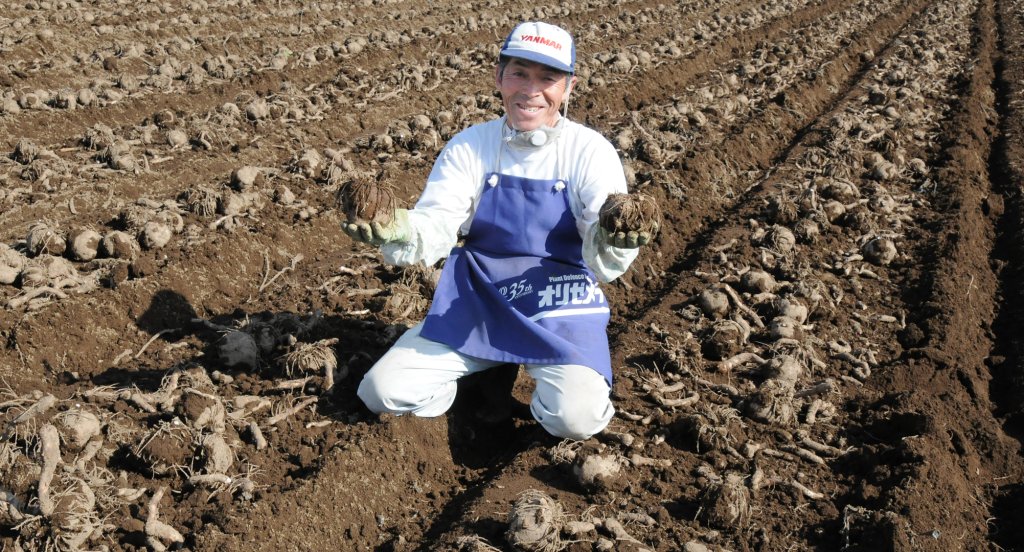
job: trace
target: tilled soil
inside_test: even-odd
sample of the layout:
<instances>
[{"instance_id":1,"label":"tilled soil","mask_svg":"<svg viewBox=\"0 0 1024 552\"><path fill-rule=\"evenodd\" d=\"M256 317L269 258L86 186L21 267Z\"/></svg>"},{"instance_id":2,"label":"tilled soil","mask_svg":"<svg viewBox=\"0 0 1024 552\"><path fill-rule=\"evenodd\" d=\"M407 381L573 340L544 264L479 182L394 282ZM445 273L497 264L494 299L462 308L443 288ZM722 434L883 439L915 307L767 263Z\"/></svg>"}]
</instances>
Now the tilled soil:
<instances>
[{"instance_id":1,"label":"tilled soil","mask_svg":"<svg viewBox=\"0 0 1024 552\"><path fill-rule=\"evenodd\" d=\"M339 3L270 2L105 4L43 1L5 4L0 17L0 253L0 539L4 550L904 550L1011 550L1024 548L1021 440L1024 431L1021 320L1024 247L1024 4L1019 0L786 1L761 5L736 0L580 2L548 7L511 0L448 5L410 0ZM501 115L492 84L498 44L516 21L540 18L566 26L578 39L579 82L568 115L609 137L625 162L632 189L656 197L666 222L625 276L603 288L610 302L616 417L606 431L582 443L559 442L529 417L530 378L518 372L510 416L493 422L495 373L465 379L452 412L435 419L370 415L354 393L364 372L428 307L438 267L393 267L343 234L336 193L348 181L385 174L403 207L413 205L439 148L460 129ZM84 230L125 239L118 247L61 247ZM525 514L536 531L512 534L510 518ZM606 467L602 477L585 476L594 463Z\"/></svg>"}]
</instances>

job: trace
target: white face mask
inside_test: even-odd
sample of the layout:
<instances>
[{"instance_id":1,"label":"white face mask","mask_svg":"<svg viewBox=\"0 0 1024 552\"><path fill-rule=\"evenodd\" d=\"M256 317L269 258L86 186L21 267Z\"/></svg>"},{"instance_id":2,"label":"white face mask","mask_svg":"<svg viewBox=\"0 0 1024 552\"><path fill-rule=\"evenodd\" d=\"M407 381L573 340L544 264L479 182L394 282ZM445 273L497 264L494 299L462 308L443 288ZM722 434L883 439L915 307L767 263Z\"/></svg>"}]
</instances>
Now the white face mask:
<instances>
[{"instance_id":1,"label":"white face mask","mask_svg":"<svg viewBox=\"0 0 1024 552\"><path fill-rule=\"evenodd\" d=\"M505 141L511 145L519 147L530 148L538 148L555 141L560 134L564 119L560 118L555 127L543 126L534 130L528 131L517 131L510 128L511 134L504 137Z\"/></svg>"}]
</instances>

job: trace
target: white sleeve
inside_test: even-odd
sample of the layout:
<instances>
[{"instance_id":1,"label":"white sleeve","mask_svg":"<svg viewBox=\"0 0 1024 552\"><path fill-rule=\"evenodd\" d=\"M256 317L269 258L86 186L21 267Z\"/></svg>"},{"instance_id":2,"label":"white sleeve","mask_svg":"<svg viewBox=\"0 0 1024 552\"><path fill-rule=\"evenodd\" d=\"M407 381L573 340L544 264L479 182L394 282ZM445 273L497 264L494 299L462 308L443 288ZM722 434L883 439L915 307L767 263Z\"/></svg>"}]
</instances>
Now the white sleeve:
<instances>
[{"instance_id":1,"label":"white sleeve","mask_svg":"<svg viewBox=\"0 0 1024 552\"><path fill-rule=\"evenodd\" d=\"M599 211L609 194L628 192L623 166L612 144L595 132L590 140L585 140L574 154L579 164L574 174L577 184L574 188L575 199L579 204L579 215L577 219L577 226L583 241L583 259L601 282L610 282L622 275L640 253L638 248L618 248L608 245L599 235Z\"/></svg>"},{"instance_id":2,"label":"white sleeve","mask_svg":"<svg viewBox=\"0 0 1024 552\"><path fill-rule=\"evenodd\" d=\"M469 134L464 132L451 140L440 153L434 164L423 192L413 209L409 211L411 234L409 241L402 243L385 244L381 249L383 258L386 262L397 265L410 265L419 262L430 265L447 256L456 242L459 228L471 215L475 198L482 186L481 165L469 138Z\"/></svg>"}]
</instances>

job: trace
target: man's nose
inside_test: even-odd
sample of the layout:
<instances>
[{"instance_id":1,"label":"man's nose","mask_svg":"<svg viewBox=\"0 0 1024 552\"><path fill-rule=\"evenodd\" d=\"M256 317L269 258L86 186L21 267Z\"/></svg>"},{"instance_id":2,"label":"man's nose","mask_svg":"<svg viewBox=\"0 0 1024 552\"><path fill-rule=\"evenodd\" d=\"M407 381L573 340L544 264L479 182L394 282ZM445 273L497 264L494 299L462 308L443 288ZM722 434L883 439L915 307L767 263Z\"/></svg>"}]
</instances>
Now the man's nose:
<instances>
[{"instance_id":1,"label":"man's nose","mask_svg":"<svg viewBox=\"0 0 1024 552\"><path fill-rule=\"evenodd\" d=\"M544 90L543 81L539 80L531 79L527 79L524 84L523 88L523 92L531 96L535 96L539 94Z\"/></svg>"}]
</instances>

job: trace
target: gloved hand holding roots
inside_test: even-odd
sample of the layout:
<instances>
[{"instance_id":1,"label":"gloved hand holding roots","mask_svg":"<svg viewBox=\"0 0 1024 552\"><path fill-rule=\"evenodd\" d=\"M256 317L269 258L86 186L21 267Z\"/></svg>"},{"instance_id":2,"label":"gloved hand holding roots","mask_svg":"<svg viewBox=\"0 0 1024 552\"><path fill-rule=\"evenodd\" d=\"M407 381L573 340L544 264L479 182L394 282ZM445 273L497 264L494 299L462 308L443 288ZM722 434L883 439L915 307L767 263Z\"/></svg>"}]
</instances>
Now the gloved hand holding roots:
<instances>
[{"instance_id":1,"label":"gloved hand holding roots","mask_svg":"<svg viewBox=\"0 0 1024 552\"><path fill-rule=\"evenodd\" d=\"M398 208L393 189L381 180L386 171L376 178L357 176L342 186L338 193L338 200L346 216L346 222L342 224L344 232L355 240L378 246L389 243L408 241L411 233L407 210Z\"/></svg>"},{"instance_id":2,"label":"gloved hand holding roots","mask_svg":"<svg viewBox=\"0 0 1024 552\"><path fill-rule=\"evenodd\" d=\"M622 248L635 248L645 245L654 239L662 224L662 212L653 197L641 193L632 194L609 194L599 213L599 221L601 236L611 246Z\"/></svg>"}]
</instances>

